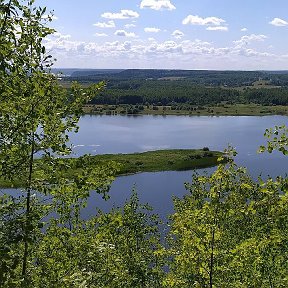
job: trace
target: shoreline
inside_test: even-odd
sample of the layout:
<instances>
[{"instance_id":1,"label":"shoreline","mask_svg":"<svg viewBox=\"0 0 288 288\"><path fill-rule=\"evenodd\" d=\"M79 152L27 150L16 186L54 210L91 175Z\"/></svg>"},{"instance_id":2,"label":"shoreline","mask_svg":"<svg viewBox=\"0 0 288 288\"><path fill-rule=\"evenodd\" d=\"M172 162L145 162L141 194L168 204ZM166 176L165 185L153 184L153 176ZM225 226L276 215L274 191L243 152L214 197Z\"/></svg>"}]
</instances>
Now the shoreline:
<instances>
[{"instance_id":1,"label":"shoreline","mask_svg":"<svg viewBox=\"0 0 288 288\"><path fill-rule=\"evenodd\" d=\"M172 106L138 105L94 105L89 105L83 106L84 114L99 115L121 115L125 116L150 115L159 115L166 116L170 115L189 116L270 116L288 116L288 106L266 106L254 104L246 105L248 104L241 104L218 106L192 106L188 109L180 109L181 107L177 109Z\"/></svg>"}]
</instances>

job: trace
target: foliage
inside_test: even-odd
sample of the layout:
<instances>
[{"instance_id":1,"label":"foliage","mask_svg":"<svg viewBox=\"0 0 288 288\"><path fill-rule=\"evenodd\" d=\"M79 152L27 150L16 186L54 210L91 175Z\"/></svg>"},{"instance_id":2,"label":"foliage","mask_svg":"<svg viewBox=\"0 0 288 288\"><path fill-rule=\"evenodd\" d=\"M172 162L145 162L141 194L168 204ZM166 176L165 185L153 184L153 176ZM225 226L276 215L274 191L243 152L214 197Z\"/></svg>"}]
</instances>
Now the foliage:
<instances>
[{"instance_id":1,"label":"foliage","mask_svg":"<svg viewBox=\"0 0 288 288\"><path fill-rule=\"evenodd\" d=\"M68 133L73 131L77 132L77 123L82 112L82 106L98 91L103 88L104 83L93 85L84 91L77 83L73 84L69 93L59 85L55 77L46 71L52 65L51 56L47 54L42 42L43 38L55 31L45 26L50 17L45 17L46 9L34 6L34 1L21 1L12 0L1 2L0 19L0 76L1 80L0 97L0 176L4 179L16 181L25 179L23 187L23 196L18 199L11 197L1 197L0 229L1 241L0 247L1 255L0 264L2 268L0 280L0 287L6 287L29 286L29 280L32 275L34 256L35 250L43 237L41 222L43 218L54 211L61 213L57 223L76 225L79 220L79 210L92 188L106 196L117 167L112 162L107 170L98 168L88 170L83 159L80 160L83 171L72 180L63 178L63 170L67 169L64 162L56 158L62 155L67 155L70 151ZM52 194L53 198L48 205L41 202L41 197ZM42 155L42 162L34 161Z\"/></svg>"},{"instance_id":2,"label":"foliage","mask_svg":"<svg viewBox=\"0 0 288 288\"><path fill-rule=\"evenodd\" d=\"M141 205L135 192L122 208L116 208L108 213L98 211L95 217L85 221L81 219L81 212L91 191L95 191L107 198L110 185L119 166L112 161L96 166L88 155L68 162L59 156L69 155L70 150L68 132L77 132L77 122L82 112L82 106L104 87L104 82L94 85L84 90L76 83L68 91L59 86L54 76L46 72L53 62L42 44L42 39L54 31L46 27L46 8L35 7L34 1L3 0L0 5L0 76L1 80L0 95L0 175L2 179L24 182L19 198L5 194L0 197L0 286L5 287L176 287L287 287L288 227L288 179L282 177L253 180L243 168L236 166L231 155L227 164L220 164L215 172L210 175L193 175L192 184L185 184L189 194L182 199L175 199L175 213L171 216L170 229L167 243L161 244L161 224L148 206ZM203 87L193 91L197 97L191 100L189 94L179 97L177 88L170 90L177 95L173 98L163 92L157 101L172 101L176 97L180 102L191 101L204 101L209 96L211 101L232 99L238 93L215 88L210 96L203 93ZM265 132L273 139L260 149L270 152L276 149L287 155L287 128L283 126ZM72 168L78 171L71 178L67 177ZM160 81L156 86L146 87L144 91L153 91ZM190 89L183 84L181 93ZM141 88L134 83L133 89Z\"/></svg>"},{"instance_id":3,"label":"foliage","mask_svg":"<svg viewBox=\"0 0 288 288\"><path fill-rule=\"evenodd\" d=\"M264 136L269 139L267 143L267 146L260 146L259 151L260 152L268 151L270 154L273 150L277 150L281 152L285 155L288 155L288 127L284 125L280 126L275 126L274 128L266 129Z\"/></svg>"},{"instance_id":4,"label":"foliage","mask_svg":"<svg viewBox=\"0 0 288 288\"><path fill-rule=\"evenodd\" d=\"M136 194L134 193L122 209L118 208L107 214L99 211L97 216L71 229L58 225L57 221L52 220L41 240L34 246L34 263L31 267L30 287L150 287L160 282L162 275L161 264L155 251L159 248L159 237L157 217L149 213L149 207L140 205ZM18 277L10 274L14 281ZM12 286L17 287L16 282L11 282ZM6 269L1 269L2 274ZM17 251L16 246L13 251Z\"/></svg>"},{"instance_id":5,"label":"foliage","mask_svg":"<svg viewBox=\"0 0 288 288\"><path fill-rule=\"evenodd\" d=\"M226 165L221 164L212 175L194 175L191 184L185 184L190 193L182 199L175 199L175 212L172 216L170 247L169 254L172 260L170 265L171 269L164 282L167 287L287 287L287 258L288 253L287 247L288 235L287 219L288 215L287 205L288 195L288 179L279 177L275 180L270 178L265 181L260 179L256 182L249 177L245 169L239 168L232 162Z\"/></svg>"}]
</instances>

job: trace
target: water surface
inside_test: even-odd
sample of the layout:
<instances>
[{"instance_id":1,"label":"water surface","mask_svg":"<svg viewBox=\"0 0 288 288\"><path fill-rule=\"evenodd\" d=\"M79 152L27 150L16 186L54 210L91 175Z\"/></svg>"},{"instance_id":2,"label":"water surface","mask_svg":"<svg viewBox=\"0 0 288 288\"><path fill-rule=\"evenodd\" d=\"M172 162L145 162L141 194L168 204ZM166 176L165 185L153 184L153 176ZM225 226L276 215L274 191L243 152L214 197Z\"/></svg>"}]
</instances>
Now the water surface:
<instances>
[{"instance_id":1,"label":"water surface","mask_svg":"<svg viewBox=\"0 0 288 288\"><path fill-rule=\"evenodd\" d=\"M213 150L223 150L230 145L236 148L238 154L236 158L237 164L247 167L251 175L256 178L260 174L264 177L282 175L288 172L288 157L284 157L281 153L265 154L257 154L258 147L266 141L263 135L266 128L288 123L288 116L222 116L218 117L200 116L151 116L147 115L141 116L95 116L86 115L80 119L80 132L70 138L74 145L74 157L87 153L93 154L142 152L148 150L182 148L202 148L206 146ZM95 207L99 207L107 211L114 205L122 205L126 199L130 196L132 188L136 187L141 201L150 203L160 215L164 217L173 211L173 204L171 200L173 196L181 196L188 192L184 189L184 182L191 182L192 171L186 171L180 172L170 171L168 172L144 173L117 178L113 184L110 192L111 198L108 202L104 202L100 197L92 196L85 212L85 217L95 212ZM213 169L205 169L211 172Z\"/></svg>"}]
</instances>

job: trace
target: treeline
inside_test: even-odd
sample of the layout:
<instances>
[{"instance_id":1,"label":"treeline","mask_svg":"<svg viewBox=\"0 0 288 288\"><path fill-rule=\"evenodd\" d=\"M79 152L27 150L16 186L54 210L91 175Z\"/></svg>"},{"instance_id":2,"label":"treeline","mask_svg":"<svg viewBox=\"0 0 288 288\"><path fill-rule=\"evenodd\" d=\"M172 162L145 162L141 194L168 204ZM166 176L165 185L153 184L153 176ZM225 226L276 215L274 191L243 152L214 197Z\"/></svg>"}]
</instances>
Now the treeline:
<instances>
[{"instance_id":1,"label":"treeline","mask_svg":"<svg viewBox=\"0 0 288 288\"><path fill-rule=\"evenodd\" d=\"M288 105L288 89L286 88L281 88L267 89L263 88L261 89L251 89L246 90L243 94L243 99L248 103L253 103L265 105Z\"/></svg>"},{"instance_id":2,"label":"treeline","mask_svg":"<svg viewBox=\"0 0 288 288\"><path fill-rule=\"evenodd\" d=\"M195 86L185 81L177 81L177 83L169 81L148 81L140 83L135 81L130 83L128 82L122 83L118 85L108 85L107 89L95 97L92 102L94 104L150 104L167 105L174 102L179 103L189 103L195 105L217 103L224 101L234 101L234 99L239 98L239 92L231 90L227 90L219 88L206 88L202 86Z\"/></svg>"},{"instance_id":3,"label":"treeline","mask_svg":"<svg viewBox=\"0 0 288 288\"><path fill-rule=\"evenodd\" d=\"M255 81L262 80L268 81L269 85L286 86L288 85L288 71L228 71L194 70L169 70L147 69L108 70L106 69L99 70L94 69L95 70L78 70L71 73L70 77L65 78L71 81L88 82L98 82L104 79L107 81L120 82L130 80L144 80L174 79L184 79L193 84L211 86L217 87L223 85L230 87L251 86Z\"/></svg>"},{"instance_id":4,"label":"treeline","mask_svg":"<svg viewBox=\"0 0 288 288\"><path fill-rule=\"evenodd\" d=\"M288 105L288 89L284 88L262 88L258 89L254 88L248 88L240 90L216 87L206 87L202 85L193 85L190 81L184 80L172 81L160 80L133 80L129 81L116 82L108 82L106 89L95 97L91 102L91 104L107 104L111 105L128 104L134 105L138 104L145 105L173 105L174 103L196 105L215 105L220 103L235 104L247 104L252 103L266 105Z\"/></svg>"}]
</instances>

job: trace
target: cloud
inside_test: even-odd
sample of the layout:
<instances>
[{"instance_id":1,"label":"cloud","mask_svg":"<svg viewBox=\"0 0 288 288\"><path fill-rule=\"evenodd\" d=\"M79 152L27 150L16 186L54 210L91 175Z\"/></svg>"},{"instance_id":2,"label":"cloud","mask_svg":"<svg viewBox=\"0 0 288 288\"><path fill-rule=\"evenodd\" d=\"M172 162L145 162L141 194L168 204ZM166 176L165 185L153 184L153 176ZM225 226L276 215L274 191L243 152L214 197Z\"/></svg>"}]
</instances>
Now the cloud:
<instances>
[{"instance_id":1,"label":"cloud","mask_svg":"<svg viewBox=\"0 0 288 288\"><path fill-rule=\"evenodd\" d=\"M74 65L81 68L89 63L90 67L128 67L144 67L181 68L190 69L194 68L199 69L238 69L267 69L273 67L283 67L283 63L288 63L288 55L284 56L276 55L264 50L260 51L254 47L247 47L246 44L264 40L268 37L264 35L248 35L244 36L239 40L235 41L228 46L220 47L211 42L204 41L197 39L196 40L158 41L152 38L145 40L135 37L134 33L130 34L123 30L119 30L114 33L123 37L118 37L119 41L95 42L87 42L71 40L69 35L64 35L60 33L56 33L45 38L44 42L45 47L51 51L59 61L56 66L68 67ZM175 30L175 35L181 34ZM127 37L133 37L128 39Z\"/></svg>"},{"instance_id":2,"label":"cloud","mask_svg":"<svg viewBox=\"0 0 288 288\"><path fill-rule=\"evenodd\" d=\"M157 33L161 31L161 29L153 27L148 27L144 28L144 31L147 33Z\"/></svg>"},{"instance_id":3,"label":"cloud","mask_svg":"<svg viewBox=\"0 0 288 288\"><path fill-rule=\"evenodd\" d=\"M228 27L226 26L210 26L206 28L206 30L213 31L228 31Z\"/></svg>"},{"instance_id":4,"label":"cloud","mask_svg":"<svg viewBox=\"0 0 288 288\"><path fill-rule=\"evenodd\" d=\"M136 25L134 24L126 24L124 27L128 29L131 28L136 27Z\"/></svg>"},{"instance_id":5,"label":"cloud","mask_svg":"<svg viewBox=\"0 0 288 288\"><path fill-rule=\"evenodd\" d=\"M156 48L156 50L154 49L154 51L161 52L161 53L165 52L174 53L180 53L182 52L182 48L181 44L177 44L176 42L172 41L164 41L164 42L157 45ZM155 48L155 45L151 47L154 48Z\"/></svg>"},{"instance_id":6,"label":"cloud","mask_svg":"<svg viewBox=\"0 0 288 288\"><path fill-rule=\"evenodd\" d=\"M215 17L214 16L210 17L203 18L197 15L188 15L184 20L183 18L182 24L186 25L188 24L204 26L220 26L224 23L227 22L221 18Z\"/></svg>"},{"instance_id":7,"label":"cloud","mask_svg":"<svg viewBox=\"0 0 288 288\"><path fill-rule=\"evenodd\" d=\"M113 20L111 20L107 22L98 22L92 25L100 28L114 28L115 26L115 24Z\"/></svg>"},{"instance_id":8,"label":"cloud","mask_svg":"<svg viewBox=\"0 0 288 288\"><path fill-rule=\"evenodd\" d=\"M184 35L184 33L183 32L179 30L175 30L171 35L177 39L181 39Z\"/></svg>"},{"instance_id":9,"label":"cloud","mask_svg":"<svg viewBox=\"0 0 288 288\"><path fill-rule=\"evenodd\" d=\"M117 36L128 37L136 37L135 33L131 32L127 32L124 30L118 30L113 34Z\"/></svg>"},{"instance_id":10,"label":"cloud","mask_svg":"<svg viewBox=\"0 0 288 288\"><path fill-rule=\"evenodd\" d=\"M241 47L250 44L251 42L258 41L263 41L268 38L267 37L266 35L260 34L259 35L251 34L252 35L248 35L242 36L240 40L233 41L233 42L236 46Z\"/></svg>"},{"instance_id":11,"label":"cloud","mask_svg":"<svg viewBox=\"0 0 288 288\"><path fill-rule=\"evenodd\" d=\"M171 2L170 0L142 0L140 6L141 9L148 8L155 10L175 10L176 8Z\"/></svg>"},{"instance_id":12,"label":"cloud","mask_svg":"<svg viewBox=\"0 0 288 288\"><path fill-rule=\"evenodd\" d=\"M253 49L249 49L251 48L247 49L243 49L236 52L238 52L238 55L242 56L251 57L274 57L276 56L270 53L264 52L259 52Z\"/></svg>"},{"instance_id":13,"label":"cloud","mask_svg":"<svg viewBox=\"0 0 288 288\"><path fill-rule=\"evenodd\" d=\"M108 35L104 33L95 33L95 36L100 37L107 37Z\"/></svg>"},{"instance_id":14,"label":"cloud","mask_svg":"<svg viewBox=\"0 0 288 288\"><path fill-rule=\"evenodd\" d=\"M71 38L71 35L67 34L65 35L59 32L54 32L56 33L52 34L53 39L54 38L58 38L56 39L60 41L65 40L69 40L67 39Z\"/></svg>"},{"instance_id":15,"label":"cloud","mask_svg":"<svg viewBox=\"0 0 288 288\"><path fill-rule=\"evenodd\" d=\"M77 49L78 46L80 46L81 42L76 41L72 41L70 40L71 36L69 34L65 35L58 32L57 32L45 38L43 42L46 48L46 49L51 50L61 51L68 52L66 51Z\"/></svg>"},{"instance_id":16,"label":"cloud","mask_svg":"<svg viewBox=\"0 0 288 288\"><path fill-rule=\"evenodd\" d=\"M52 15L44 14L41 18L45 20L51 20L49 19L53 20L51 21L58 20L58 17L54 15Z\"/></svg>"},{"instance_id":17,"label":"cloud","mask_svg":"<svg viewBox=\"0 0 288 288\"><path fill-rule=\"evenodd\" d=\"M139 16L140 15L136 12L131 10L122 10L118 13L116 13L106 12L101 15L102 18L111 19L125 19L138 18Z\"/></svg>"},{"instance_id":18,"label":"cloud","mask_svg":"<svg viewBox=\"0 0 288 288\"><path fill-rule=\"evenodd\" d=\"M191 55L189 54L198 55L220 55L224 53L223 50L224 52L223 48L217 48L213 47L211 43L197 39L193 41L190 40L186 40L181 43L183 52L186 55Z\"/></svg>"},{"instance_id":19,"label":"cloud","mask_svg":"<svg viewBox=\"0 0 288 288\"><path fill-rule=\"evenodd\" d=\"M248 31L249 30L245 27L244 27L239 31L244 32Z\"/></svg>"},{"instance_id":20,"label":"cloud","mask_svg":"<svg viewBox=\"0 0 288 288\"><path fill-rule=\"evenodd\" d=\"M287 26L288 24L288 22L282 19L278 18L274 18L271 22L268 23L271 24L271 25L280 27L283 26Z\"/></svg>"}]
</instances>

